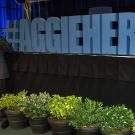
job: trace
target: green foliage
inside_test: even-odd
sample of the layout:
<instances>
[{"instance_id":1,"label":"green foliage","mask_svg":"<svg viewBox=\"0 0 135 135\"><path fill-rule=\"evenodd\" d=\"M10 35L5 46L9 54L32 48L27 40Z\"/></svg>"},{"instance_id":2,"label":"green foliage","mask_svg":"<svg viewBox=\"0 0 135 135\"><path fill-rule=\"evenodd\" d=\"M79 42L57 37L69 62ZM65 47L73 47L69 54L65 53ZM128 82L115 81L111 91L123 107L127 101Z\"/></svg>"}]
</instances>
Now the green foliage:
<instances>
[{"instance_id":1,"label":"green foliage","mask_svg":"<svg viewBox=\"0 0 135 135\"><path fill-rule=\"evenodd\" d=\"M50 102L49 103L49 107L50 113L52 118L57 119L67 119L69 115L68 112L70 110L73 108L74 104L76 104L76 103L81 101L83 99L80 97L75 97L74 95L70 96L63 97L59 95L53 95L53 97L52 97Z\"/></svg>"},{"instance_id":2,"label":"green foliage","mask_svg":"<svg viewBox=\"0 0 135 135\"><path fill-rule=\"evenodd\" d=\"M131 110L127 108L123 105L120 106L119 104L119 106L105 107L102 112L101 123L100 122L102 130L103 131L111 133L118 133L126 131L131 130L133 121L134 119L134 115L132 111L133 110Z\"/></svg>"},{"instance_id":3,"label":"green foliage","mask_svg":"<svg viewBox=\"0 0 135 135\"><path fill-rule=\"evenodd\" d=\"M23 100L22 110L26 116L33 119L34 118L43 118L47 117L49 112L48 103L50 100L50 95L48 93L44 92L45 93L39 93L39 95L35 94L30 94L32 95L28 96L25 98Z\"/></svg>"},{"instance_id":4,"label":"green foliage","mask_svg":"<svg viewBox=\"0 0 135 135\"><path fill-rule=\"evenodd\" d=\"M97 127L99 122L99 118L101 115L101 111L103 107L101 106L104 105L100 102L94 101L87 98L86 98L84 102L79 102L76 104L75 104L73 109L69 112L70 116L69 122L70 124L71 125L76 128L85 127L95 127L95 126Z\"/></svg>"},{"instance_id":5,"label":"green foliage","mask_svg":"<svg viewBox=\"0 0 135 135\"><path fill-rule=\"evenodd\" d=\"M26 91L22 91L17 94L18 95L12 94L8 94L2 95L2 97L0 99L0 110L2 109L6 109L5 108L11 111L16 111L21 110L22 103L22 99L26 97L27 92Z\"/></svg>"},{"instance_id":6,"label":"green foliage","mask_svg":"<svg viewBox=\"0 0 135 135\"><path fill-rule=\"evenodd\" d=\"M133 122L133 131L135 134L135 119Z\"/></svg>"}]
</instances>

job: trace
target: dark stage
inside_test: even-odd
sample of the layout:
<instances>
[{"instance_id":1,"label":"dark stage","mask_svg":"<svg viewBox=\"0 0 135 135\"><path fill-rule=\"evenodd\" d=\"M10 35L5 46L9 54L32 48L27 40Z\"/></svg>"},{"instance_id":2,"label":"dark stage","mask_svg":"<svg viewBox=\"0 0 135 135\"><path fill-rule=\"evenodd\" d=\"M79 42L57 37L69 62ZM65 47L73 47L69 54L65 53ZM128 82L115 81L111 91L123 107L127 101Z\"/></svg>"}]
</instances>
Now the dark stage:
<instances>
[{"instance_id":1,"label":"dark stage","mask_svg":"<svg viewBox=\"0 0 135 135\"><path fill-rule=\"evenodd\" d=\"M7 53L6 58L8 63L8 67L10 71L10 78L7 82L9 87L7 88L11 92L17 92L23 89L27 89L30 93L42 91L47 91L51 94L57 93L63 95L69 95L73 94L94 99L101 101L106 105L115 104L125 104L131 108L135 111L135 103L134 105L135 97L135 57L116 57L102 56L80 55L69 55L59 54L25 53Z\"/></svg>"}]
</instances>

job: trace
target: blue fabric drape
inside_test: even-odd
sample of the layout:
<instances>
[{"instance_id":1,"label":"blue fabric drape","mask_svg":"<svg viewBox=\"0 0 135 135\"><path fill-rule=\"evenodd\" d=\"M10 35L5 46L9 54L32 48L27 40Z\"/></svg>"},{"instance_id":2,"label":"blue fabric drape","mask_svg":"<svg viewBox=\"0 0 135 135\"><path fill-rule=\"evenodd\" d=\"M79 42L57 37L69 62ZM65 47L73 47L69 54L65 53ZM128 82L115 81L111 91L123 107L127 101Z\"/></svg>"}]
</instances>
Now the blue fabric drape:
<instances>
[{"instance_id":1,"label":"blue fabric drape","mask_svg":"<svg viewBox=\"0 0 135 135\"><path fill-rule=\"evenodd\" d=\"M6 34L1 31L3 30L1 29L6 28L7 19L8 20L15 20L23 18L23 5L19 4L16 3L15 0L0 0L0 35L1 33L4 37L5 35Z\"/></svg>"}]
</instances>

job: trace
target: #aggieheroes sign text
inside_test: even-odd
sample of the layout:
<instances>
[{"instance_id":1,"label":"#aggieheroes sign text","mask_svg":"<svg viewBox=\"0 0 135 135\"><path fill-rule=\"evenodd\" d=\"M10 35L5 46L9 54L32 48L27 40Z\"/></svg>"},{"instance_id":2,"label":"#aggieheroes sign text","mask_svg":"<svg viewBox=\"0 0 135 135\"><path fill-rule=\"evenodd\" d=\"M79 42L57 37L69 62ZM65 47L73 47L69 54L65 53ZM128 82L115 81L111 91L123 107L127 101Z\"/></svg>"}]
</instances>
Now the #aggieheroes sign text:
<instances>
[{"instance_id":1,"label":"#aggieheroes sign text","mask_svg":"<svg viewBox=\"0 0 135 135\"><path fill-rule=\"evenodd\" d=\"M51 17L46 20L42 18L36 18L31 21L22 19L18 21L8 21L7 27L8 28L4 30L7 34L7 40L12 43L14 50L18 51L27 52L38 52L61 53L66 53L89 54L102 54L113 55L111 54L118 55L135 55L135 13L111 13L107 14L86 15L80 16L66 16L59 18L55 17Z\"/></svg>"}]
</instances>

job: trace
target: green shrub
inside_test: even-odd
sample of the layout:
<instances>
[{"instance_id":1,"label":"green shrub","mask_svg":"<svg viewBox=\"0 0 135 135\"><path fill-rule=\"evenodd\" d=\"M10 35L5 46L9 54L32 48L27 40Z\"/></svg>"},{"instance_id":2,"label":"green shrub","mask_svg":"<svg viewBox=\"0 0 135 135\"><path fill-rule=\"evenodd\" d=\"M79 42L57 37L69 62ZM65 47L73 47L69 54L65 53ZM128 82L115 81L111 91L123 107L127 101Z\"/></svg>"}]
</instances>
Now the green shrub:
<instances>
[{"instance_id":1,"label":"green shrub","mask_svg":"<svg viewBox=\"0 0 135 135\"><path fill-rule=\"evenodd\" d=\"M101 116L102 104L101 102L97 102L89 99L87 97L84 102L79 102L76 104L75 104L73 109L69 112L70 116L69 122L70 124L71 125L76 128L85 127L95 127L96 125L96 128L99 124L99 117Z\"/></svg>"},{"instance_id":2,"label":"green shrub","mask_svg":"<svg viewBox=\"0 0 135 135\"><path fill-rule=\"evenodd\" d=\"M50 95L48 93L44 92L45 93L39 93L39 95L35 94L31 94L31 95L26 97L25 99L24 97L22 108L22 110L26 116L33 119L34 118L44 118L48 116L49 112L48 103L50 100Z\"/></svg>"},{"instance_id":3,"label":"green shrub","mask_svg":"<svg viewBox=\"0 0 135 135\"><path fill-rule=\"evenodd\" d=\"M57 119L67 119L69 115L68 113L70 109L71 110L73 107L75 103L76 105L76 103L81 101L81 97L75 97L74 95L70 96L63 97L59 95L53 95L53 97L52 97L50 102L49 103L49 107L50 113L52 118Z\"/></svg>"},{"instance_id":4,"label":"green shrub","mask_svg":"<svg viewBox=\"0 0 135 135\"><path fill-rule=\"evenodd\" d=\"M19 92L19 93L15 95L16 94L6 94L2 95L2 97L0 99L0 111L2 109L6 109L12 111L20 111L22 106L22 99L26 97L26 93L28 93L26 91L23 91Z\"/></svg>"},{"instance_id":5,"label":"green shrub","mask_svg":"<svg viewBox=\"0 0 135 135\"><path fill-rule=\"evenodd\" d=\"M133 121L134 119L134 115L132 111L133 110L131 110L127 108L123 105L120 106L119 104L118 106L106 107L104 108L102 112L101 123L100 122L102 130L103 131L113 133L118 133L131 130Z\"/></svg>"},{"instance_id":6,"label":"green shrub","mask_svg":"<svg viewBox=\"0 0 135 135\"><path fill-rule=\"evenodd\" d=\"M133 122L133 131L135 134L135 119Z\"/></svg>"}]
</instances>

